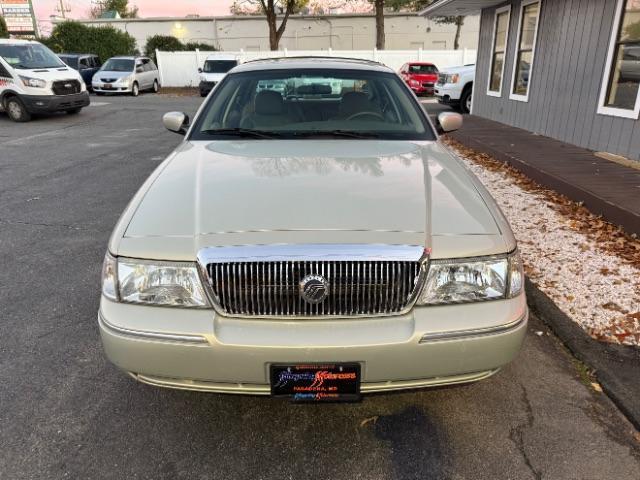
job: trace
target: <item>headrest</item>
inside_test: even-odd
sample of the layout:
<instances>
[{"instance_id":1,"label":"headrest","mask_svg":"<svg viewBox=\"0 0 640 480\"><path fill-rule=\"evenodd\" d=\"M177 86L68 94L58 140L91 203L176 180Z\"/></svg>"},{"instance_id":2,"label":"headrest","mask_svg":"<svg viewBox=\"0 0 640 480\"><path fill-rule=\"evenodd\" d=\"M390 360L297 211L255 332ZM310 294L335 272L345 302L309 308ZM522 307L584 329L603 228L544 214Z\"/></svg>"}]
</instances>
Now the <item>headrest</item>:
<instances>
[{"instance_id":1,"label":"headrest","mask_svg":"<svg viewBox=\"0 0 640 480\"><path fill-rule=\"evenodd\" d=\"M352 115L360 112L372 110L372 105L366 93L352 91L344 94L341 101L340 110L343 115Z\"/></svg>"},{"instance_id":2,"label":"headrest","mask_svg":"<svg viewBox=\"0 0 640 480\"><path fill-rule=\"evenodd\" d=\"M258 92L255 98L255 113L262 115L278 115L282 113L284 109L284 105L282 97L279 92L271 90L265 90Z\"/></svg>"}]
</instances>

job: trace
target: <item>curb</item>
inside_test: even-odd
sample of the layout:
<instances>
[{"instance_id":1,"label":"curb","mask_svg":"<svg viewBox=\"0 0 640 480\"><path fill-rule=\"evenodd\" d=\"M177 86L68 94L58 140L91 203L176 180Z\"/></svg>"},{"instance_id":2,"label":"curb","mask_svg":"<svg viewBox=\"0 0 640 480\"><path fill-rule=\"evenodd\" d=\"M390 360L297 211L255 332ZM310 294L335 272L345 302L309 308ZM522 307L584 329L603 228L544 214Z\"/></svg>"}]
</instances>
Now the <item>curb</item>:
<instances>
[{"instance_id":1,"label":"curb","mask_svg":"<svg viewBox=\"0 0 640 480\"><path fill-rule=\"evenodd\" d=\"M604 391L635 427L640 431L640 348L635 347L602 343L591 338L588 334L557 307L551 299L526 277L526 289L529 308L548 326L577 359L586 364L594 370L596 376Z\"/></svg>"}]
</instances>

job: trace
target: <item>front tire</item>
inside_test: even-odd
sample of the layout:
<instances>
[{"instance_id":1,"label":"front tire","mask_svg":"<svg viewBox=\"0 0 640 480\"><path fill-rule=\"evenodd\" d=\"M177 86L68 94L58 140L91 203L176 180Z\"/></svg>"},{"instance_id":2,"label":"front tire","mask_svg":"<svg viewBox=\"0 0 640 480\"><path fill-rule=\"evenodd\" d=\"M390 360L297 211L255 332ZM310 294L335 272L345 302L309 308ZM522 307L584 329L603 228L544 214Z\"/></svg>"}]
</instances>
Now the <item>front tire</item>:
<instances>
[{"instance_id":1,"label":"front tire","mask_svg":"<svg viewBox=\"0 0 640 480\"><path fill-rule=\"evenodd\" d=\"M11 97L6 100L4 104L4 108L7 113L9 117L12 121L21 123L23 122L27 122L31 120L31 114L27 110L23 102L17 97Z\"/></svg>"},{"instance_id":2,"label":"front tire","mask_svg":"<svg viewBox=\"0 0 640 480\"><path fill-rule=\"evenodd\" d=\"M131 95L134 97L138 97L139 93L139 86L137 82L134 82L132 89Z\"/></svg>"},{"instance_id":3,"label":"front tire","mask_svg":"<svg viewBox=\"0 0 640 480\"><path fill-rule=\"evenodd\" d=\"M471 110L472 94L472 88L468 88L464 90L460 99L460 109L462 113L464 113L469 114Z\"/></svg>"},{"instance_id":4,"label":"front tire","mask_svg":"<svg viewBox=\"0 0 640 480\"><path fill-rule=\"evenodd\" d=\"M153 93L156 93L156 95L159 91L159 84L158 80L154 80L153 87Z\"/></svg>"}]
</instances>

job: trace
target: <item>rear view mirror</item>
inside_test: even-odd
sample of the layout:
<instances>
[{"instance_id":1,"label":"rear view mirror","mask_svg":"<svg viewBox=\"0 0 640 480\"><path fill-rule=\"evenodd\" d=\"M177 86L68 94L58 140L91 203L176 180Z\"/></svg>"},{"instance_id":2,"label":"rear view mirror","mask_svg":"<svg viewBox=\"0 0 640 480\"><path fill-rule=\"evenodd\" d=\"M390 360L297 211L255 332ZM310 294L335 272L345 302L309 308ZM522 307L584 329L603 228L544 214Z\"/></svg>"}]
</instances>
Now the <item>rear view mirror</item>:
<instances>
[{"instance_id":1,"label":"rear view mirror","mask_svg":"<svg viewBox=\"0 0 640 480\"><path fill-rule=\"evenodd\" d=\"M437 118L440 127L443 132L448 132L460 129L462 127L463 121L462 115L458 113L452 112L444 112L439 114Z\"/></svg>"},{"instance_id":2,"label":"rear view mirror","mask_svg":"<svg viewBox=\"0 0 640 480\"><path fill-rule=\"evenodd\" d=\"M198 73L202 73L203 71L203 69L202 68L198 68Z\"/></svg>"},{"instance_id":3,"label":"rear view mirror","mask_svg":"<svg viewBox=\"0 0 640 480\"><path fill-rule=\"evenodd\" d=\"M164 125L167 130L177 133L181 135L185 135L189 126L189 116L182 112L169 112L164 115L162 120Z\"/></svg>"}]
</instances>

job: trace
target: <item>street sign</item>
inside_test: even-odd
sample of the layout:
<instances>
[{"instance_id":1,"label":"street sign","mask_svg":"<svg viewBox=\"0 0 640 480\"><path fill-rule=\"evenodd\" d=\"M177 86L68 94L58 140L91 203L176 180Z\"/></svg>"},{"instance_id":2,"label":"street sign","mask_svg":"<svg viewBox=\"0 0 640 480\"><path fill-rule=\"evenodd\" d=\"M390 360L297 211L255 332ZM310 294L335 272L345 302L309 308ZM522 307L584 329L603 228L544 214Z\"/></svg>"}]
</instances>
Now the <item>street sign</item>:
<instances>
[{"instance_id":1,"label":"street sign","mask_svg":"<svg viewBox=\"0 0 640 480\"><path fill-rule=\"evenodd\" d=\"M4 17L9 33L14 36L31 37L37 36L37 29L33 7L31 0L0 0L0 14Z\"/></svg>"}]
</instances>

